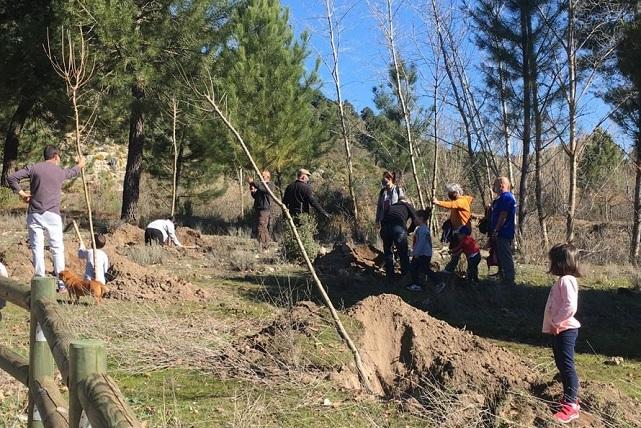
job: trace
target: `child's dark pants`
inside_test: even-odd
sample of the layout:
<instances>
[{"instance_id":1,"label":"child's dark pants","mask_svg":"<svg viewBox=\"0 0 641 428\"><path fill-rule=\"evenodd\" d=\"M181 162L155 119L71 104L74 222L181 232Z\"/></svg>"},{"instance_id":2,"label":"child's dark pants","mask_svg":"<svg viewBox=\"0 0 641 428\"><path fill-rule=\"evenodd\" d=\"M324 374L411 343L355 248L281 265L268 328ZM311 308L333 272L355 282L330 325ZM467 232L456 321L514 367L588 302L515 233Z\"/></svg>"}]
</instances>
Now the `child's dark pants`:
<instances>
[{"instance_id":1,"label":"child's dark pants","mask_svg":"<svg viewBox=\"0 0 641 428\"><path fill-rule=\"evenodd\" d=\"M579 387L579 381L574 362L574 356L575 346L578 335L578 329L569 329L560 333L554 337L554 342L553 349L556 366L560 373L564 392L563 401L569 403L575 403L577 399Z\"/></svg>"},{"instance_id":2,"label":"child's dark pants","mask_svg":"<svg viewBox=\"0 0 641 428\"><path fill-rule=\"evenodd\" d=\"M426 275L433 284L437 284L441 281L434 271L431 270L431 256L419 256L412 258L410 270L412 282L418 285L423 285L423 277Z\"/></svg>"},{"instance_id":3,"label":"child's dark pants","mask_svg":"<svg viewBox=\"0 0 641 428\"><path fill-rule=\"evenodd\" d=\"M468 258L467 263L468 263L467 276L468 280L475 282L479 282L478 273L478 267L481 261L481 257L480 253L473 256Z\"/></svg>"}]
</instances>

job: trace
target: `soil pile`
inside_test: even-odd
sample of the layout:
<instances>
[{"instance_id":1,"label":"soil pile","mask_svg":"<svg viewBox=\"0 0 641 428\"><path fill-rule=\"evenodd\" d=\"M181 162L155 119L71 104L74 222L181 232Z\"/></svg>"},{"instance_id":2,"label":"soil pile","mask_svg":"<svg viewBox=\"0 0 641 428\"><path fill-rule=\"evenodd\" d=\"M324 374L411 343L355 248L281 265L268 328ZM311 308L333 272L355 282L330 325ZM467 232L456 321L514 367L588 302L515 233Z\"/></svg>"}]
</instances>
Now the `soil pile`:
<instances>
[{"instance_id":1,"label":"soil pile","mask_svg":"<svg viewBox=\"0 0 641 428\"><path fill-rule=\"evenodd\" d=\"M131 261L124 256L114 252L110 256L110 261L116 274L116 278L108 283L110 290L107 298L123 300L170 301L201 301L207 299L208 293L204 290L194 286L189 282L181 278L172 275L155 266L143 266Z\"/></svg>"},{"instance_id":2,"label":"soil pile","mask_svg":"<svg viewBox=\"0 0 641 428\"><path fill-rule=\"evenodd\" d=\"M118 247L131 246L140 244L144 244L144 230L137 226L126 223L123 223L110 230L107 234L107 241L109 246L114 247Z\"/></svg>"},{"instance_id":3,"label":"soil pile","mask_svg":"<svg viewBox=\"0 0 641 428\"><path fill-rule=\"evenodd\" d=\"M106 249L111 264L118 276L107 284L110 291L106 298L131 301L141 300L152 301L201 301L207 299L208 293L203 289L193 286L190 282L169 273L157 266L146 266L140 265L119 254L110 240L110 235ZM33 274L33 270L30 266L31 262L31 251L26 241L21 241L16 243L14 247L15 251L5 252L3 256L8 266L24 266L22 270L12 269L11 273L13 277L24 282L29 282ZM78 258L77 253L78 243L75 238L65 237L65 260L66 268L78 275L84 275L85 261ZM118 242L133 242L127 239L126 231L132 232L131 226L120 230L117 236ZM53 268L48 249L45 255L45 267L47 272L51 272Z\"/></svg>"},{"instance_id":4,"label":"soil pile","mask_svg":"<svg viewBox=\"0 0 641 428\"><path fill-rule=\"evenodd\" d=\"M122 223L110 230L107 234L109 245L117 247L133 246L134 245L144 244L144 229L137 226L125 223ZM186 227L178 227L176 230L176 234L180 242L186 246L206 247L206 243L201 234L201 233L196 230Z\"/></svg>"},{"instance_id":5,"label":"soil pile","mask_svg":"<svg viewBox=\"0 0 641 428\"><path fill-rule=\"evenodd\" d=\"M481 414L493 410L511 388L529 389L537 380L537 376L521 358L470 333L453 327L405 303L400 297L391 294L368 298L351 309L349 314L364 326L360 341L360 350L370 381L375 392L381 395L398 397L411 396L420 401L435 394L455 402L464 397L468 407L460 416L477 418Z\"/></svg>"},{"instance_id":6,"label":"soil pile","mask_svg":"<svg viewBox=\"0 0 641 428\"><path fill-rule=\"evenodd\" d=\"M358 272L363 273L368 272L384 274L384 254L376 248L370 245L360 245L348 243L336 245L332 251L325 255L318 257L315 262L316 267L323 273L334 273L342 271L348 271L351 273Z\"/></svg>"},{"instance_id":7,"label":"soil pile","mask_svg":"<svg viewBox=\"0 0 641 428\"><path fill-rule=\"evenodd\" d=\"M559 400L561 389L559 382L551 380L545 384L539 374L522 358L466 331L455 328L407 304L397 296L387 294L367 298L340 317L357 344L369 379L376 394L385 398L400 399L404 406L425 416L430 425L446 427L520 426L555 427L549 404ZM236 343L223 355L219 371L229 376L255 379L296 378L305 382L317 382L319 378L329 379L338 386L353 390L361 390L351 355L337 334L327 310L311 302L300 302L259 332ZM641 426L637 403L605 385L583 381L581 395L583 414L573 427Z\"/></svg>"}]
</instances>

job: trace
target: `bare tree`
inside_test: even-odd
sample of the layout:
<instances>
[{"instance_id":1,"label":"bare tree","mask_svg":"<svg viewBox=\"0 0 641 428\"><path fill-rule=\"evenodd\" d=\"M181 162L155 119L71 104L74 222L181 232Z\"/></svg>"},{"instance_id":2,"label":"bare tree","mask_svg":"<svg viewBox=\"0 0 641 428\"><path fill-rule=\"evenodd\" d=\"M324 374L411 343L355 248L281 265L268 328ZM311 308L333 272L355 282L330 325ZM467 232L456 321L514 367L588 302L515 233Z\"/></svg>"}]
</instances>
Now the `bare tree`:
<instances>
[{"instance_id":1,"label":"bare tree","mask_svg":"<svg viewBox=\"0 0 641 428\"><path fill-rule=\"evenodd\" d=\"M411 113L406 101L402 83L402 75L405 71L401 69L396 44L396 34L394 24L394 13L393 0L386 0L386 7L384 12L378 8L373 10L375 16L379 22L381 30L385 37L393 69L393 85L403 118L405 133L405 137L407 141L411 167L413 176L417 190L420 205L423 210L426 206L421 183L418 175L416 163L416 151L411 126Z\"/></svg>"},{"instance_id":2,"label":"bare tree","mask_svg":"<svg viewBox=\"0 0 641 428\"><path fill-rule=\"evenodd\" d=\"M431 0L432 19L436 28L436 33L438 37L437 45L443 60L444 67L451 87L456 109L460 115L465 133L467 145L467 152L469 157L474 181L481 196L484 206L486 202L485 195L485 190L478 169L479 161L476 155L474 140L473 136L479 134L474 132L475 125L474 121L470 116L466 107L463 92L458 83L456 72L448 47L450 44L448 39L446 39L444 26L441 11L435 0Z\"/></svg>"},{"instance_id":3,"label":"bare tree","mask_svg":"<svg viewBox=\"0 0 641 428\"><path fill-rule=\"evenodd\" d=\"M567 128L562 129L559 135L564 151L568 158L570 170L566 217L566 240L570 243L574 238L574 230L577 200L577 185L578 163L583 147L579 142L577 131L577 119L581 114L583 97L588 94L598 75L602 71L615 52L618 41L618 30L624 21L625 7L617 2L601 2L597 0L566 0L566 10L565 25L560 28L553 24L552 19L539 6L539 12L550 28L556 38L555 42L560 43L565 54L563 58L556 58L559 83L567 108ZM591 55L581 55L581 51L591 50ZM614 27L607 24L616 21Z\"/></svg>"},{"instance_id":4,"label":"bare tree","mask_svg":"<svg viewBox=\"0 0 641 428\"><path fill-rule=\"evenodd\" d=\"M179 153L177 140L176 136L176 132L179 112L179 107L177 97L172 95L171 102L172 124L172 135L173 157L172 180L172 190L171 213L171 217L173 218L175 214L176 209L177 189L177 181L178 159Z\"/></svg>"},{"instance_id":5,"label":"bare tree","mask_svg":"<svg viewBox=\"0 0 641 428\"><path fill-rule=\"evenodd\" d=\"M95 67L95 62L90 62L90 55L82 28L79 27L79 43L74 41L71 32L63 29L61 33L61 54L59 60L52 52L48 36L47 41L46 53L56 73L64 80L67 90L67 94L71 102L74 113L75 128L74 137L78 159L83 158L82 145L87 140L90 134L92 121L95 111L93 111L88 121L81 125L79 105L82 98L89 94L85 89L92 77ZM93 257L94 275L95 280L97 268L97 256L91 202L84 167L81 171L81 175L89 224Z\"/></svg>"},{"instance_id":6,"label":"bare tree","mask_svg":"<svg viewBox=\"0 0 641 428\"><path fill-rule=\"evenodd\" d=\"M329 67L334 82L338 105L341 130L345 151L348 174L348 181L349 191L353 204L353 214L356 225L358 222L358 207L355 189L353 168L349 134L347 127L347 119L345 113L341 87L339 64L339 44L335 41L340 35L340 29L341 21L335 19L335 5L333 0L325 0L326 14L328 28L328 32L333 61Z\"/></svg>"},{"instance_id":7,"label":"bare tree","mask_svg":"<svg viewBox=\"0 0 641 428\"><path fill-rule=\"evenodd\" d=\"M372 389L364 368L360 354L357 347L344 327L333 304L330 299L325 288L317 274L312 262L308 255L293 219L289 211L281 199L277 197L265 181L247 145L239 132L230 121L228 117L222 110L217 99L213 79L210 75L204 89L200 88L195 85L192 86L196 94L204 100L211 109L209 111L214 113L222 120L225 125L233 135L251 164L253 169L271 198L280 207L293 234L315 285L323 300L330 312L339 334L344 340L351 352L355 362L361 383L367 392L371 392Z\"/></svg>"}]
</instances>

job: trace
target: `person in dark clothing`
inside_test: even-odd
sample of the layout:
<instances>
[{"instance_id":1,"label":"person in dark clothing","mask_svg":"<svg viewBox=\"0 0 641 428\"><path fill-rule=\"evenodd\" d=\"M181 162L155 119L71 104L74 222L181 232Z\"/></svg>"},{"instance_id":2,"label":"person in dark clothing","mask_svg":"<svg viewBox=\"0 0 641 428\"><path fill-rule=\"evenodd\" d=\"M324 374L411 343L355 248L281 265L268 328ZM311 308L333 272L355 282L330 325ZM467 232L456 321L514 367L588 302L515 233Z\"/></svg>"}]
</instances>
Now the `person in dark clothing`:
<instances>
[{"instance_id":1,"label":"person in dark clothing","mask_svg":"<svg viewBox=\"0 0 641 428\"><path fill-rule=\"evenodd\" d=\"M396 246L400 260L401 270L401 274L404 275L409 271L408 233L412 233L417 226L417 217L415 209L405 197L401 197L397 203L391 205L382 219L380 235L383 241L386 276L390 281L394 274L394 257L393 250ZM411 219L411 224L408 230L407 223Z\"/></svg>"},{"instance_id":2,"label":"person in dark clothing","mask_svg":"<svg viewBox=\"0 0 641 428\"><path fill-rule=\"evenodd\" d=\"M248 180L251 194L254 200L255 226L256 239L257 239L262 248L266 248L270 240L269 228L271 212L271 197L263 182L256 183L251 176ZM264 181L273 193L273 187L270 181L271 175L269 171L265 170L261 174Z\"/></svg>"},{"instance_id":3,"label":"person in dark clothing","mask_svg":"<svg viewBox=\"0 0 641 428\"><path fill-rule=\"evenodd\" d=\"M329 214L325 211L313 195L312 189L308 182L309 182L310 172L305 169L299 169L297 175L297 180L289 185L284 192L283 202L296 222L300 214L305 213L309 214L309 207L311 206L322 215L327 218L330 218Z\"/></svg>"}]
</instances>

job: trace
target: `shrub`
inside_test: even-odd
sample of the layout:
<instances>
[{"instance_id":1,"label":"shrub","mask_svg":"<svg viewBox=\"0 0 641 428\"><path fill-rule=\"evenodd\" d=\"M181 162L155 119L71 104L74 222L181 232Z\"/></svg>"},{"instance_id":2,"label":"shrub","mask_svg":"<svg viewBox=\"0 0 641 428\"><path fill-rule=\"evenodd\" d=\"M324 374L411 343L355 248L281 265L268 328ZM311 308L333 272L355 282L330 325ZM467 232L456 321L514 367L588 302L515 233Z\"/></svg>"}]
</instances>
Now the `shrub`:
<instances>
[{"instance_id":1,"label":"shrub","mask_svg":"<svg viewBox=\"0 0 641 428\"><path fill-rule=\"evenodd\" d=\"M255 254L253 252L238 250L231 252L230 263L233 269L240 272L244 272L251 271L256 269L257 262Z\"/></svg>"},{"instance_id":2,"label":"shrub","mask_svg":"<svg viewBox=\"0 0 641 428\"><path fill-rule=\"evenodd\" d=\"M313 216L306 214L299 215L299 225L297 228L304 247L310 259L313 261L319 253L320 246L315 239L317 232L317 222ZM293 233L289 228L284 233L280 241L280 251L285 261L300 263L304 263L304 259Z\"/></svg>"},{"instance_id":3,"label":"shrub","mask_svg":"<svg viewBox=\"0 0 641 428\"><path fill-rule=\"evenodd\" d=\"M150 245L152 246L129 247L125 250L125 255L131 260L140 265L156 265L163 264L163 260L166 255L164 248L159 245Z\"/></svg>"}]
</instances>

